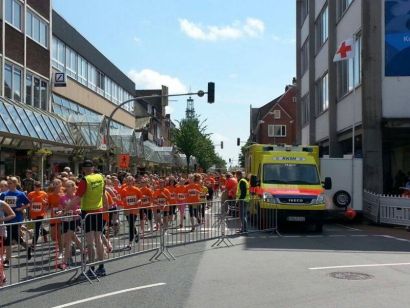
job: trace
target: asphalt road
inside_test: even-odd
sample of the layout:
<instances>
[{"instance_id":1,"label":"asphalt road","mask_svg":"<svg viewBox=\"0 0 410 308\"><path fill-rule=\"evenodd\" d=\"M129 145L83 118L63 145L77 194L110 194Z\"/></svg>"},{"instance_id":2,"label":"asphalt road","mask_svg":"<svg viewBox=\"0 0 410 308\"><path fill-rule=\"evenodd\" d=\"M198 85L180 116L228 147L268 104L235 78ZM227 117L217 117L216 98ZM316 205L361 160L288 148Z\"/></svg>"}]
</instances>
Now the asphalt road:
<instances>
[{"instance_id":1,"label":"asphalt road","mask_svg":"<svg viewBox=\"0 0 410 308\"><path fill-rule=\"evenodd\" d=\"M331 224L325 226L323 235L308 233L303 230L285 232L280 236L264 233L232 238L234 246L223 248L211 248L212 241L192 244L171 249L177 260L170 262L164 258L154 262L149 262L152 252L106 264L108 275L92 285L83 280L66 283L72 273L0 291L0 307L53 307L81 300L87 300L72 306L77 307L203 307L386 307L408 307L410 299L410 233L400 229L385 228L363 225L358 226Z\"/></svg>"}]
</instances>

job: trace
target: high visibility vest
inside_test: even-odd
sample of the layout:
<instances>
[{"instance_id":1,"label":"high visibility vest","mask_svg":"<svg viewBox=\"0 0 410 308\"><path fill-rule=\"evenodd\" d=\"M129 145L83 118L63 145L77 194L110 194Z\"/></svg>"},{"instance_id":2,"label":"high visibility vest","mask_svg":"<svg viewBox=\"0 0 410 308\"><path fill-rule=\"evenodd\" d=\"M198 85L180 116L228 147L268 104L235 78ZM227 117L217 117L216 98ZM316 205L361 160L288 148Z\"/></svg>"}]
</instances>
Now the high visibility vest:
<instances>
[{"instance_id":1,"label":"high visibility vest","mask_svg":"<svg viewBox=\"0 0 410 308\"><path fill-rule=\"evenodd\" d=\"M87 188L84 194L81 199L81 211L91 211L98 210L103 208L103 199L104 179L101 174L93 174L85 176L85 179L87 184Z\"/></svg>"},{"instance_id":2,"label":"high visibility vest","mask_svg":"<svg viewBox=\"0 0 410 308\"><path fill-rule=\"evenodd\" d=\"M250 198L249 184L247 180L244 178L242 178L238 183L237 187L236 198L237 200L241 196L241 192L240 187L241 182L245 182L246 186L246 195L244 199L247 202L249 202Z\"/></svg>"}]
</instances>

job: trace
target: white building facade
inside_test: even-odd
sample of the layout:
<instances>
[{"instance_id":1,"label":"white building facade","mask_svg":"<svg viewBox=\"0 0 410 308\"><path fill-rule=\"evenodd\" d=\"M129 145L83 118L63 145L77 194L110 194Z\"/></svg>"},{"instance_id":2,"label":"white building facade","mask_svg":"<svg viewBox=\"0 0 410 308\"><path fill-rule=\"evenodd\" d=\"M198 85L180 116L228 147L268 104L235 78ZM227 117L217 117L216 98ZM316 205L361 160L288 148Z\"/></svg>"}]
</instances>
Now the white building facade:
<instances>
[{"instance_id":1,"label":"white building facade","mask_svg":"<svg viewBox=\"0 0 410 308\"><path fill-rule=\"evenodd\" d=\"M395 178L401 169L404 174L410 173L410 100L408 93L410 86L410 12L410 0L297 0L297 63L299 132L298 139L303 144L319 144L322 155L333 157L342 157L353 152L356 157L363 157L364 188L377 192L395 192L401 183L396 183ZM333 63L333 58L340 43L347 39L353 39L355 58L347 61Z\"/></svg>"}]
</instances>

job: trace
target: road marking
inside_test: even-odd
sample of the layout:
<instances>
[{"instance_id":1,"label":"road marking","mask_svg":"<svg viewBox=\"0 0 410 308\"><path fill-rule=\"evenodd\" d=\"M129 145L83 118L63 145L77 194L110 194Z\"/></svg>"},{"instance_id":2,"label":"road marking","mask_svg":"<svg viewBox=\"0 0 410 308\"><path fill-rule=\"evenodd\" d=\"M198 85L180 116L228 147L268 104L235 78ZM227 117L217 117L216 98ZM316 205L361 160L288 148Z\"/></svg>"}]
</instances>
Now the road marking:
<instances>
[{"instance_id":1,"label":"road marking","mask_svg":"<svg viewBox=\"0 0 410 308\"><path fill-rule=\"evenodd\" d=\"M148 285L127 289L113 292L91 297L89 298L84 299L53 307L54 308L60 308L67 307L95 300L107 297L124 293L143 289L166 285L166 283L157 283L155 284Z\"/></svg>"},{"instance_id":2,"label":"road marking","mask_svg":"<svg viewBox=\"0 0 410 308\"><path fill-rule=\"evenodd\" d=\"M410 242L410 240L402 238L394 237L396 236L386 235L380 235L378 236L390 239L394 239L399 241Z\"/></svg>"},{"instance_id":3,"label":"road marking","mask_svg":"<svg viewBox=\"0 0 410 308\"><path fill-rule=\"evenodd\" d=\"M337 225L345 228L352 231L362 231L362 230L355 228L349 227L342 224L335 224Z\"/></svg>"},{"instance_id":4,"label":"road marking","mask_svg":"<svg viewBox=\"0 0 410 308\"><path fill-rule=\"evenodd\" d=\"M369 267L377 267L396 266L406 266L410 265L410 263L389 263L385 264L371 264L353 265L349 265L333 266L321 267L317 267L307 268L310 270L318 270L333 269L350 268Z\"/></svg>"}]
</instances>

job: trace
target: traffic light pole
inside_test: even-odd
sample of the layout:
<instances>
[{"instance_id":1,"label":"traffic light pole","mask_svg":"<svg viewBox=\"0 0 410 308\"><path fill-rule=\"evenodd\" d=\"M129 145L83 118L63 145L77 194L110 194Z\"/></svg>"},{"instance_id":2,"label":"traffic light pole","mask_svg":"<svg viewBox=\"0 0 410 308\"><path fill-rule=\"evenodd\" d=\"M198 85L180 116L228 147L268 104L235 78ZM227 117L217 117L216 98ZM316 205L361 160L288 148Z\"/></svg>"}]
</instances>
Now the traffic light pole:
<instances>
[{"instance_id":1,"label":"traffic light pole","mask_svg":"<svg viewBox=\"0 0 410 308\"><path fill-rule=\"evenodd\" d=\"M110 172L111 170L111 166L109 162L110 152L110 128L113 117L116 112L122 107L128 103L139 100L144 99L153 99L171 97L185 96L189 96L198 95L200 98L206 94L208 95L208 103L214 103L214 98L215 94L214 92L215 88L215 84L212 82L208 82L208 93L201 90L197 92L178 94L157 95L141 96L132 98L125 101L116 106L109 116L107 121L106 138L106 144L107 148L106 151L107 171Z\"/></svg>"}]
</instances>

